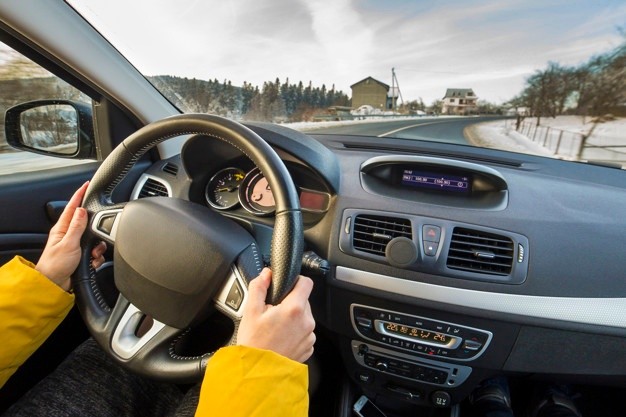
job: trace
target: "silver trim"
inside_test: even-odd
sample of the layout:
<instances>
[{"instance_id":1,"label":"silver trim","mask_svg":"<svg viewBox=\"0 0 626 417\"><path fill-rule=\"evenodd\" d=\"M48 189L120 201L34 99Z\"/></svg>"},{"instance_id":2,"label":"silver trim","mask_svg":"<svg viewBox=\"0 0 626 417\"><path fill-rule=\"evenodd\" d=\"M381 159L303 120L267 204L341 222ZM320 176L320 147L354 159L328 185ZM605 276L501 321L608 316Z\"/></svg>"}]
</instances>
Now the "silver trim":
<instances>
[{"instance_id":1,"label":"silver trim","mask_svg":"<svg viewBox=\"0 0 626 417\"><path fill-rule=\"evenodd\" d=\"M243 311L248 299L248 289L244 279L241 276L238 270L234 266L221 289L215 297L214 301L221 311L230 316L231 319L241 319L243 316ZM231 288L235 281L238 281L243 292L243 300L238 310L234 310L231 306L226 303L227 298Z\"/></svg>"},{"instance_id":2,"label":"silver trim","mask_svg":"<svg viewBox=\"0 0 626 417\"><path fill-rule=\"evenodd\" d=\"M159 177L154 176L149 174L142 174L135 186L132 192L131 196L131 200L135 200L138 199L139 194L144 185L149 178L160 183L166 188L169 197L173 197L173 192L170 184L166 181Z\"/></svg>"},{"instance_id":3,"label":"silver trim","mask_svg":"<svg viewBox=\"0 0 626 417\"><path fill-rule=\"evenodd\" d=\"M167 326L165 324L153 319L153 324L149 331L140 338L135 335L136 329L144 315L136 306L130 303L124 314L117 326L111 340L111 347L114 352L123 359L129 359L133 356L155 336Z\"/></svg>"},{"instance_id":4,"label":"silver trim","mask_svg":"<svg viewBox=\"0 0 626 417\"><path fill-rule=\"evenodd\" d=\"M337 280L392 293L440 303L536 318L560 320L575 323L626 328L626 298L593 298L571 297L556 297L521 295L480 291L441 286L397 278L344 267L337 266L335 276Z\"/></svg>"},{"instance_id":5,"label":"silver trim","mask_svg":"<svg viewBox=\"0 0 626 417\"><path fill-rule=\"evenodd\" d=\"M441 358L447 360L452 360L462 362L470 362L482 356L490 344L493 337L492 331L461 325L456 323L448 322L428 317L413 315L408 313L385 309L362 304L353 303L350 307L350 317L353 328L358 335L364 339L377 343L384 344L394 349L401 349L408 352L409 355L414 356L416 355ZM369 337L363 334L357 326L355 312L356 307L367 309L378 312L383 312L390 315L397 314L410 317L415 319L433 322L449 326L446 332L439 331L450 336L454 332L454 328L467 330L486 335L487 339L480 349L475 351L473 356L466 358L459 358L436 354L431 354L424 352L416 351L400 346L392 345ZM409 342L418 344L431 346L430 344L420 341L409 339ZM453 349L440 345L436 345L432 347L444 349ZM400 339L394 333L388 336ZM438 330L430 330L434 332Z\"/></svg>"},{"instance_id":6,"label":"silver trim","mask_svg":"<svg viewBox=\"0 0 626 417\"><path fill-rule=\"evenodd\" d=\"M93 233L105 239L110 242L114 242L119 224L120 218L119 214L124 210L122 209L115 209L111 210L104 210L99 212L95 214L94 219L92 223L91 229ZM112 215L110 214L115 214L115 219L113 225L111 229L111 234L109 235L101 231L97 228L99 224L102 217Z\"/></svg>"},{"instance_id":7,"label":"silver trim","mask_svg":"<svg viewBox=\"0 0 626 417\"><path fill-rule=\"evenodd\" d=\"M388 155L372 157L361 164L361 171L365 171L378 165L384 164L413 163L419 163L440 166L466 169L489 174L498 178L504 180L503 176L499 172L492 168L486 166L468 162L437 157L433 157L409 155Z\"/></svg>"}]
</instances>

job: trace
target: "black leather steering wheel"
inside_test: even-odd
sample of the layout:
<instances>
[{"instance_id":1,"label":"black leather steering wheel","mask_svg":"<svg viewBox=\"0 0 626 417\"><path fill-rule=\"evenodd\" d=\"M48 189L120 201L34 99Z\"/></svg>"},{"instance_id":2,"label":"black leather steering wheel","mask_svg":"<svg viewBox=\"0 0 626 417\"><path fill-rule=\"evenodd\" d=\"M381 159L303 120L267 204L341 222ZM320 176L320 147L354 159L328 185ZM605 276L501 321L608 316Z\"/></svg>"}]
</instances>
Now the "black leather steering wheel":
<instances>
[{"instance_id":1,"label":"black leather steering wheel","mask_svg":"<svg viewBox=\"0 0 626 417\"><path fill-rule=\"evenodd\" d=\"M234 322L235 332L229 343L233 343L246 299L248 282L260 272L262 265L255 240L242 226L206 207L178 198L156 197L137 200L126 203L113 203L111 194L142 154L164 140L183 135L197 134L208 140L222 140L237 148L250 158L268 180L276 203L275 222L271 245L272 283L268 296L268 303L277 304L289 293L295 284L300 269L303 246L303 227L297 191L284 164L273 149L255 133L241 124L216 116L198 114L174 116L148 125L130 136L107 157L95 174L86 193L83 203L89 214L89 226L82 239L82 256L80 264L72 279L77 305L92 336L111 357L123 366L137 373L167 381L185 383L200 380L211 353L192 357L180 356L173 348L188 328L204 320L213 308L217 308ZM115 306L111 309L104 300L90 261L90 251L98 240L104 240L114 247L114 266L115 284L120 293ZM138 331L141 323L153 323Z\"/></svg>"}]
</instances>

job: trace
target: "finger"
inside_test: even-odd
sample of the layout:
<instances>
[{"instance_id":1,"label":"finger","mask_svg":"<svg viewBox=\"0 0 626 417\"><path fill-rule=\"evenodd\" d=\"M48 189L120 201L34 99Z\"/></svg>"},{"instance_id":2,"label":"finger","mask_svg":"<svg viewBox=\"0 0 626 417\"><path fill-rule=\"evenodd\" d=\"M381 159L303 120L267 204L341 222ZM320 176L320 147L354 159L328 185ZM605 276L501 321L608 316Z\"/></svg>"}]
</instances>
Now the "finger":
<instances>
[{"instance_id":1,"label":"finger","mask_svg":"<svg viewBox=\"0 0 626 417\"><path fill-rule=\"evenodd\" d=\"M107 246L105 242L101 241L92 249L91 253L92 259L91 264L94 269L98 269L104 263L105 259L103 255L106 251Z\"/></svg>"},{"instance_id":2,"label":"finger","mask_svg":"<svg viewBox=\"0 0 626 417\"><path fill-rule=\"evenodd\" d=\"M267 268L264 268L258 277L252 280L248 287L249 296L244 315L248 314L259 315L265 310L265 301L271 280L271 270Z\"/></svg>"},{"instance_id":3,"label":"finger","mask_svg":"<svg viewBox=\"0 0 626 417\"><path fill-rule=\"evenodd\" d=\"M57 222L56 227L62 231L67 230L73 217L77 207L79 207L81 203L87 188L89 184L89 181L87 181L75 192L64 209L62 213Z\"/></svg>"},{"instance_id":4,"label":"finger","mask_svg":"<svg viewBox=\"0 0 626 417\"><path fill-rule=\"evenodd\" d=\"M107 249L107 244L103 241L101 241L92 249L91 256L96 259L100 258L103 256Z\"/></svg>"},{"instance_id":5,"label":"finger","mask_svg":"<svg viewBox=\"0 0 626 417\"><path fill-rule=\"evenodd\" d=\"M289 303L293 303L297 305L303 305L308 304L308 299L310 295L313 288L313 281L309 277L303 276L299 276L296 284L292 291L286 297L281 304Z\"/></svg>"},{"instance_id":6,"label":"finger","mask_svg":"<svg viewBox=\"0 0 626 417\"><path fill-rule=\"evenodd\" d=\"M74 247L78 248L80 245L80 240L83 233L87 225L87 213L85 209L80 207L75 209L74 214L72 218L66 233L62 239L62 241L70 247Z\"/></svg>"}]
</instances>

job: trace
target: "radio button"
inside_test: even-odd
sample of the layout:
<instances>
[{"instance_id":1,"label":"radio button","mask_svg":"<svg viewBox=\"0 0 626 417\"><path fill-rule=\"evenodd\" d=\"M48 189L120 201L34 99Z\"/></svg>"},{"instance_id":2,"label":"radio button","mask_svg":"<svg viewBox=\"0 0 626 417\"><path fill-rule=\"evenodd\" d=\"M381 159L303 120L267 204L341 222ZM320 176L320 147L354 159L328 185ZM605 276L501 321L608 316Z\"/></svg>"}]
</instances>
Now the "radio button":
<instances>
[{"instance_id":1,"label":"radio button","mask_svg":"<svg viewBox=\"0 0 626 417\"><path fill-rule=\"evenodd\" d=\"M360 326L368 329L372 327L372 320L366 317L356 317L357 324Z\"/></svg>"},{"instance_id":2,"label":"radio button","mask_svg":"<svg viewBox=\"0 0 626 417\"><path fill-rule=\"evenodd\" d=\"M474 340L465 340L463 346L463 348L471 351L477 351L482 347L482 343L479 342Z\"/></svg>"},{"instance_id":3,"label":"radio button","mask_svg":"<svg viewBox=\"0 0 626 417\"><path fill-rule=\"evenodd\" d=\"M387 362L383 361L384 360L379 360L375 365L376 369L377 369L382 372L384 372L388 370L388 366Z\"/></svg>"}]
</instances>

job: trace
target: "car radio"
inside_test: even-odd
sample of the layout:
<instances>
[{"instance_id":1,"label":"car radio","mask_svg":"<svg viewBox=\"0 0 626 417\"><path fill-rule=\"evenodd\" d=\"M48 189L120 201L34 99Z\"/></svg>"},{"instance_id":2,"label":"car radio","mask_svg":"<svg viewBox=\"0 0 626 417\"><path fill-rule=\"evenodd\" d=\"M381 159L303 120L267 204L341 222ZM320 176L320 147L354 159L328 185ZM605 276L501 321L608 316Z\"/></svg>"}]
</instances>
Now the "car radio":
<instances>
[{"instance_id":1,"label":"car radio","mask_svg":"<svg viewBox=\"0 0 626 417\"><path fill-rule=\"evenodd\" d=\"M431 357L449 358L458 361L471 361L480 356L486 349L492 338L492 333L488 331L412 315L352 303L350 312L352 324L356 332L365 339L414 353Z\"/></svg>"}]
</instances>

